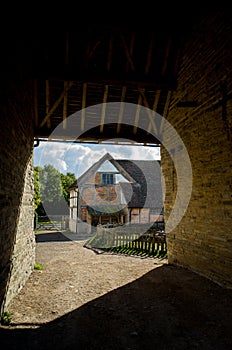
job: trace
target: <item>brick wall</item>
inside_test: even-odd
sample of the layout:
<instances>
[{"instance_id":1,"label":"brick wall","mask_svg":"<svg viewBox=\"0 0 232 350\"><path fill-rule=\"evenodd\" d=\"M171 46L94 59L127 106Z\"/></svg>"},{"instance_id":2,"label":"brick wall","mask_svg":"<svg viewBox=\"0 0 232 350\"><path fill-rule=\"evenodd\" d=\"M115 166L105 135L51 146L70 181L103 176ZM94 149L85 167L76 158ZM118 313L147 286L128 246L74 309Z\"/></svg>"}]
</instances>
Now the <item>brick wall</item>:
<instances>
[{"instance_id":1,"label":"brick wall","mask_svg":"<svg viewBox=\"0 0 232 350\"><path fill-rule=\"evenodd\" d=\"M35 245L33 227L33 163L32 159L33 145L33 123L31 103L32 99L30 82L13 82L13 83L1 81L0 86L0 148L1 156L0 179L0 211L1 215L0 226L0 268L1 272L0 287L0 304L1 310L6 309L11 299L15 296L26 281L30 274L33 268L35 256Z\"/></svg>"},{"instance_id":2,"label":"brick wall","mask_svg":"<svg viewBox=\"0 0 232 350\"><path fill-rule=\"evenodd\" d=\"M232 90L232 26L226 14L219 13L207 18L195 26L184 47L177 89L173 94L167 119L176 130L186 146L190 158L192 169L192 193L189 205L182 220L175 229L168 233L168 254L169 262L187 267L225 286L232 287L232 232L231 228L232 220L232 159L231 155L232 147L231 135L232 115L232 102L231 98ZM164 147L162 147L162 168L165 179L166 192L165 199L165 221L167 221L173 208L178 185L173 160ZM197 102L196 107L179 107L177 104L191 101ZM223 106L223 87L228 96L227 104ZM225 81L227 85L225 90Z\"/></svg>"}]
</instances>

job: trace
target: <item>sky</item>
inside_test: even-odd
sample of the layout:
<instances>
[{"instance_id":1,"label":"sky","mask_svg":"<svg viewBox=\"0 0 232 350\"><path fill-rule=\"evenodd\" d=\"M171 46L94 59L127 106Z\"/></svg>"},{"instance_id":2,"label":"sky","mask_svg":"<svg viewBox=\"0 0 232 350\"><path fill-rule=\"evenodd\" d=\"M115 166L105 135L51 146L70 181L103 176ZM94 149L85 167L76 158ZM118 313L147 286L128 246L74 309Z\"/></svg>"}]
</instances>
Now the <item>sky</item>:
<instances>
[{"instance_id":1,"label":"sky","mask_svg":"<svg viewBox=\"0 0 232 350\"><path fill-rule=\"evenodd\" d=\"M141 146L116 145L98 144L78 144L74 142L53 142L44 140L46 141L40 141L39 146L34 148L34 166L40 166L42 167L49 164L55 167L60 172L64 174L68 172L74 173L77 178L87 170L92 165L96 162L108 152L115 159L142 160L160 160L160 151L159 147Z\"/></svg>"}]
</instances>

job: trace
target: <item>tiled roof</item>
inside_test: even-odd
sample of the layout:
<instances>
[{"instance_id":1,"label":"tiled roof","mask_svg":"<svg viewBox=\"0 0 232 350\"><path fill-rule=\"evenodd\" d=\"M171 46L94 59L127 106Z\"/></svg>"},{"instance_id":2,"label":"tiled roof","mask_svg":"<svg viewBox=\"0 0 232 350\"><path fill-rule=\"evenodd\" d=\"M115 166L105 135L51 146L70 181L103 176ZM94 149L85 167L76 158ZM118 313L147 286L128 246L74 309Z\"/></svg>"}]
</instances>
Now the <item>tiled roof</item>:
<instances>
[{"instance_id":1,"label":"tiled roof","mask_svg":"<svg viewBox=\"0 0 232 350\"><path fill-rule=\"evenodd\" d=\"M160 161L151 160L115 160L135 179L135 183L131 184L127 183L120 183L127 202L129 207L145 207L162 208L163 204L162 193L161 172Z\"/></svg>"},{"instance_id":2,"label":"tiled roof","mask_svg":"<svg viewBox=\"0 0 232 350\"><path fill-rule=\"evenodd\" d=\"M108 153L95 163L82 175L69 187L70 189L84 183L88 177L93 175L107 159L109 161L131 182L121 182L120 184L127 203L128 203L128 207L141 207L158 208L162 209L163 205L162 190L160 161L156 160L137 160L115 159Z\"/></svg>"}]
</instances>

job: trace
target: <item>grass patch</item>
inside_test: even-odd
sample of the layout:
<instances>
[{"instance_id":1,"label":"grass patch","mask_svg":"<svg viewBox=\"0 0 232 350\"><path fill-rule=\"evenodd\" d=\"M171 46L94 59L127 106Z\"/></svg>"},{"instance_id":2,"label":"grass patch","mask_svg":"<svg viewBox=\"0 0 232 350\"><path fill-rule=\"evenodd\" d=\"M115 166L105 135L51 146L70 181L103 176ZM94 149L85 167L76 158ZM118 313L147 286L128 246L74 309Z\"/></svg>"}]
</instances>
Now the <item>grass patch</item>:
<instances>
[{"instance_id":1,"label":"grass patch","mask_svg":"<svg viewBox=\"0 0 232 350\"><path fill-rule=\"evenodd\" d=\"M44 270L44 268L41 264L37 263L34 264L34 269L37 270Z\"/></svg>"},{"instance_id":2,"label":"grass patch","mask_svg":"<svg viewBox=\"0 0 232 350\"><path fill-rule=\"evenodd\" d=\"M7 310L8 311L3 312L3 313L0 320L1 321L0 323L3 325L9 325L11 322L11 318L12 314L11 312Z\"/></svg>"}]
</instances>

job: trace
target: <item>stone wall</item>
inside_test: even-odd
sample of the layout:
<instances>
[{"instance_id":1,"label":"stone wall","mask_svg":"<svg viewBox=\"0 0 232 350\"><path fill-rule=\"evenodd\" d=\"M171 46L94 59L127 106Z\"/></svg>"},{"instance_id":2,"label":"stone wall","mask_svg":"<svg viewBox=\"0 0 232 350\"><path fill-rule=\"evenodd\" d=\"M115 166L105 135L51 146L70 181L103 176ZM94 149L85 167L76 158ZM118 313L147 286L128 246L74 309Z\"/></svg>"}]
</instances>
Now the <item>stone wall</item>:
<instances>
[{"instance_id":1,"label":"stone wall","mask_svg":"<svg viewBox=\"0 0 232 350\"><path fill-rule=\"evenodd\" d=\"M0 86L0 148L1 156L0 179L0 211L1 215L0 226L0 268L1 272L0 287L0 302L1 312L8 307L9 303L25 283L30 274L33 269L35 256L35 241L33 227L33 129L32 89L30 82L22 81L1 81Z\"/></svg>"},{"instance_id":2,"label":"stone wall","mask_svg":"<svg viewBox=\"0 0 232 350\"><path fill-rule=\"evenodd\" d=\"M232 287L232 232L231 228L232 220L232 159L231 155L232 147L232 137L231 133L232 117L232 29L230 17L225 14L219 12L198 23L183 44L183 53L177 88L172 97L169 112L166 118L176 130L183 141L189 155L192 169L192 189L191 198L187 209L180 223L168 233L168 262L187 267L207 277L224 286ZM173 209L178 187L178 178L174 164L175 156L171 157L166 149L162 146L162 166L166 189L165 202L165 221L167 222ZM179 195L184 196L186 192Z\"/></svg>"}]
</instances>

